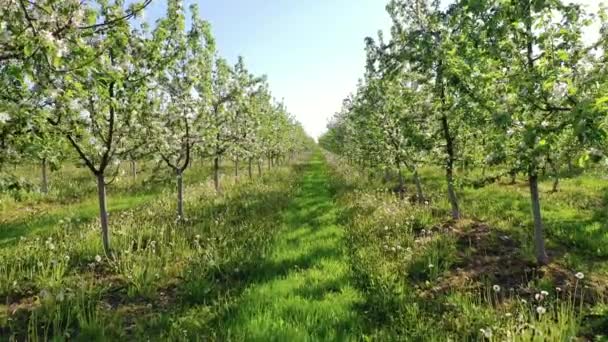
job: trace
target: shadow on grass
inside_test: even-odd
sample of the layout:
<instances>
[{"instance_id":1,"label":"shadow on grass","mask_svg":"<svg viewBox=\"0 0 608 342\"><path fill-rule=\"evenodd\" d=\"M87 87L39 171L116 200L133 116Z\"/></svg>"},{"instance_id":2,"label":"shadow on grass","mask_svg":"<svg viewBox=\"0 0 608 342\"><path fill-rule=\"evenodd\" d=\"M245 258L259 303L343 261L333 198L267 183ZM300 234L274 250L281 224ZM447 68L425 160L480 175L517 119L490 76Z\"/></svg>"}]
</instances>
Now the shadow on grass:
<instances>
[{"instance_id":1,"label":"shadow on grass","mask_svg":"<svg viewBox=\"0 0 608 342\"><path fill-rule=\"evenodd\" d=\"M349 270L341 244L341 228L336 226L337 212L328 189L324 163L318 154L310 163L300 170L304 175L298 187L298 194L290 201L287 209L281 212L282 203L268 204L268 198L251 201L247 209L257 213L257 220L279 220L282 227L271 251L265 255L261 255L254 249L247 261L235 259L218 267L200 279L193 278L182 286L182 298L183 307L170 314L178 319L194 308L214 311L206 322L198 322L200 335L223 340L258 340L263 341L296 340L353 340L360 328L360 321L356 309L361 297L349 284ZM267 217L263 217L259 207L265 203ZM249 219L249 223L255 225L257 221ZM199 291L203 286L209 288Z\"/></svg>"}]
</instances>

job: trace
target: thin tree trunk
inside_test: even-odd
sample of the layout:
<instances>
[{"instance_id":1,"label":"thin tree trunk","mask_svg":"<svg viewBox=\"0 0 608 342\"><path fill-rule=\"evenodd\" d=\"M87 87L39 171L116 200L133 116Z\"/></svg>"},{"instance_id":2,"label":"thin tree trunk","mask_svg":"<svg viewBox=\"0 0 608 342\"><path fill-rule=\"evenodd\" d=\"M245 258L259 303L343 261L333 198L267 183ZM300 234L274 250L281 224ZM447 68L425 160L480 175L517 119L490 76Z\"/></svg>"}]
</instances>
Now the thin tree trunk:
<instances>
[{"instance_id":1,"label":"thin tree trunk","mask_svg":"<svg viewBox=\"0 0 608 342\"><path fill-rule=\"evenodd\" d=\"M447 116L446 115L446 101L445 88L443 76L443 61L439 59L436 77L439 95L442 103L442 109L441 124L444 137L446 144L446 152L447 158L445 167L449 201L451 205L452 218L456 220L460 219L460 211L457 198L455 192L454 185L453 168L455 156L454 147L454 139L451 134Z\"/></svg>"},{"instance_id":2,"label":"thin tree trunk","mask_svg":"<svg viewBox=\"0 0 608 342\"><path fill-rule=\"evenodd\" d=\"M541 212L539 195L538 188L538 177L533 170L530 170L529 175L529 184L531 197L533 218L534 218L534 228L535 250L537 260L538 264L542 265L546 265L548 262L548 257L546 253L544 239L543 226Z\"/></svg>"},{"instance_id":3,"label":"thin tree trunk","mask_svg":"<svg viewBox=\"0 0 608 342\"><path fill-rule=\"evenodd\" d=\"M557 174L554 176L554 180L552 188L552 192L558 192L559 190L559 176Z\"/></svg>"},{"instance_id":4,"label":"thin tree trunk","mask_svg":"<svg viewBox=\"0 0 608 342\"><path fill-rule=\"evenodd\" d=\"M262 162L259 160L258 159L257 166L258 170L258 174L261 178L262 174Z\"/></svg>"},{"instance_id":5,"label":"thin tree trunk","mask_svg":"<svg viewBox=\"0 0 608 342\"><path fill-rule=\"evenodd\" d=\"M418 198L417 199L419 203L423 203L424 201L424 196L420 179L417 169L414 169L413 176L416 187L417 195Z\"/></svg>"},{"instance_id":6,"label":"thin tree trunk","mask_svg":"<svg viewBox=\"0 0 608 342\"><path fill-rule=\"evenodd\" d=\"M516 184L516 180L517 172L512 171L510 174L511 175L511 179L510 184L512 185Z\"/></svg>"},{"instance_id":7,"label":"thin tree trunk","mask_svg":"<svg viewBox=\"0 0 608 342\"><path fill-rule=\"evenodd\" d=\"M220 169L219 157L217 156L215 156L214 161L214 184L216 192L219 193L220 191L220 178L219 167Z\"/></svg>"},{"instance_id":8,"label":"thin tree trunk","mask_svg":"<svg viewBox=\"0 0 608 342\"><path fill-rule=\"evenodd\" d=\"M552 159L549 159L549 162L553 172L554 180L552 188L553 193L554 192L558 192L559 190L559 169L556 164Z\"/></svg>"},{"instance_id":9,"label":"thin tree trunk","mask_svg":"<svg viewBox=\"0 0 608 342\"><path fill-rule=\"evenodd\" d=\"M398 178L399 182L398 189L399 197L402 201L405 197L404 180L401 167L399 163L398 164L397 168L398 170Z\"/></svg>"},{"instance_id":10,"label":"thin tree trunk","mask_svg":"<svg viewBox=\"0 0 608 342\"><path fill-rule=\"evenodd\" d=\"M178 220L181 220L180 221L184 219L183 198L183 175L181 171L177 170L177 176L176 174L177 182L177 212Z\"/></svg>"},{"instance_id":11,"label":"thin tree trunk","mask_svg":"<svg viewBox=\"0 0 608 342\"><path fill-rule=\"evenodd\" d=\"M451 207L452 214L452 218L456 220L460 219L460 211L457 198L454 187L453 165L454 163L454 151L453 140L450 134L447 118L444 114L441 120L445 141L446 139L446 151L447 157L445 170L448 190L448 196Z\"/></svg>"},{"instance_id":12,"label":"thin tree trunk","mask_svg":"<svg viewBox=\"0 0 608 342\"><path fill-rule=\"evenodd\" d=\"M137 177L137 171L136 162L135 160L131 160L130 162L131 166L132 179L135 184Z\"/></svg>"},{"instance_id":13,"label":"thin tree trunk","mask_svg":"<svg viewBox=\"0 0 608 342\"><path fill-rule=\"evenodd\" d=\"M46 158L42 158L41 168L42 174L41 189L42 193L47 194L48 192L48 184L47 165L47 160Z\"/></svg>"},{"instance_id":14,"label":"thin tree trunk","mask_svg":"<svg viewBox=\"0 0 608 342\"><path fill-rule=\"evenodd\" d=\"M248 163L248 174L250 181L253 177L252 164L253 163L252 158L249 158Z\"/></svg>"},{"instance_id":15,"label":"thin tree trunk","mask_svg":"<svg viewBox=\"0 0 608 342\"><path fill-rule=\"evenodd\" d=\"M238 178L239 174L238 170L239 166L239 162L238 158L236 159L235 159L234 163L235 171L234 169L234 174L235 178Z\"/></svg>"},{"instance_id":16,"label":"thin tree trunk","mask_svg":"<svg viewBox=\"0 0 608 342\"><path fill-rule=\"evenodd\" d=\"M271 163L272 158L269 156L268 159L268 170L270 170L272 166Z\"/></svg>"},{"instance_id":17,"label":"thin tree trunk","mask_svg":"<svg viewBox=\"0 0 608 342\"><path fill-rule=\"evenodd\" d=\"M100 172L97 176L97 183L98 193L99 209L101 228L103 248L106 256L110 255L109 226L108 228L108 216L106 200L106 188L104 174Z\"/></svg>"}]
</instances>

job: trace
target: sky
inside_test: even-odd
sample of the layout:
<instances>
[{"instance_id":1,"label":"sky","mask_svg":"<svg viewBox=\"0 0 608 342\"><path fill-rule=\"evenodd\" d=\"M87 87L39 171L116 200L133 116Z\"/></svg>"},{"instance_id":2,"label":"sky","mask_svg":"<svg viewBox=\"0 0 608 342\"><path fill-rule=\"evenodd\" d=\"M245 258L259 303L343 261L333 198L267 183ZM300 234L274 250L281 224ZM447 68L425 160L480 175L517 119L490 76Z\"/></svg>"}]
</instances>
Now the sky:
<instances>
[{"instance_id":1,"label":"sky","mask_svg":"<svg viewBox=\"0 0 608 342\"><path fill-rule=\"evenodd\" d=\"M341 107L343 99L356 88L357 81L363 74L365 62L364 38L368 36L376 37L378 30L388 31L391 23L385 7L388 0L186 0L187 5L195 2L199 4L201 16L211 23L220 55L235 63L238 56L242 55L249 70L258 75L267 75L271 90L276 100L284 100L288 109L304 127L308 134L316 138L324 132L328 121ZM152 21L165 14L165 0L153 0L145 15L146 20ZM575 0L597 9L598 0Z\"/></svg>"},{"instance_id":2,"label":"sky","mask_svg":"<svg viewBox=\"0 0 608 342\"><path fill-rule=\"evenodd\" d=\"M238 56L242 55L249 70L258 75L267 75L271 91L277 100L283 99L288 109L304 127L309 135L317 137L324 131L328 120L341 107L342 101L356 87L357 81L363 74L365 62L364 41L365 36L376 36L378 29L389 30L391 21L385 10L386 0L198 0L201 16L211 23L220 55L235 63ZM165 14L164 0L154 0L145 13L146 20L155 19Z\"/></svg>"}]
</instances>

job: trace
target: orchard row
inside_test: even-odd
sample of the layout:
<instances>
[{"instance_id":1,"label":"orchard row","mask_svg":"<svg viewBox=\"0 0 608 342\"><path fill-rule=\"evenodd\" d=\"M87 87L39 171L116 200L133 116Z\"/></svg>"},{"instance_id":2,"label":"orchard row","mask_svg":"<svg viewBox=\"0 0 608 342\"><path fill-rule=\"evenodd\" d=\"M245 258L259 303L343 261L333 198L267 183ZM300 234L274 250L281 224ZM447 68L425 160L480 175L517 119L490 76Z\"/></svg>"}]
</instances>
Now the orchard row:
<instances>
[{"instance_id":1,"label":"orchard row","mask_svg":"<svg viewBox=\"0 0 608 342\"><path fill-rule=\"evenodd\" d=\"M608 15L601 5L597 11L560 0L460 0L444 9L439 1L419 0L392 0L387 7L393 23L388 40L380 33L377 40L366 39L367 64L364 79L360 81L356 93L345 99L342 110L336 114L320 142L326 148L359 165L397 169L403 187L402 168L410 170L417 186L417 199L424 200L423 188L417 170L424 165L440 164L444 170L452 217L459 220L461 212L455 186L455 168L491 167L510 175L525 174L528 180L535 228L535 247L538 264L547 264L538 183L540 170L551 170L556 180L564 165L586 165L603 160L606 149L606 126L608 122L608 72L606 51L608 47Z\"/></svg>"},{"instance_id":2,"label":"orchard row","mask_svg":"<svg viewBox=\"0 0 608 342\"><path fill-rule=\"evenodd\" d=\"M116 174L120 161L153 160L165 164L176 175L178 219L183 219L183 174L195 158L208 158L214 161L216 191L220 190L218 173L220 160L224 158L258 163L263 159L275 162L297 153L309 140L302 128L288 112L283 103L274 101L265 78L253 75L246 68L242 58L233 66L219 56L209 23L202 19L195 4L186 11L181 0L167 0L167 14L151 25L140 18L151 1L126 4L122 0L86 2L76 0L54 1L0 0L0 171L10 165L34 160L42 163L43 168L69 161L68 156L74 156L91 171L97 182L103 243L106 253L110 253L108 218L106 206L106 185Z\"/></svg>"}]
</instances>

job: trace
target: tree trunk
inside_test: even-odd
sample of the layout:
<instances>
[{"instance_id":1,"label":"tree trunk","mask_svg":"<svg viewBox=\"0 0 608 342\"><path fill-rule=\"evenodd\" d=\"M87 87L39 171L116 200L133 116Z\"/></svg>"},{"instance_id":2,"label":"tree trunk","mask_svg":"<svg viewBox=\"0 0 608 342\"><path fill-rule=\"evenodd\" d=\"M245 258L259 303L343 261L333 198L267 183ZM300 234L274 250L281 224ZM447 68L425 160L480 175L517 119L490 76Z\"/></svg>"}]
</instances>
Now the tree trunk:
<instances>
[{"instance_id":1,"label":"tree trunk","mask_svg":"<svg viewBox=\"0 0 608 342\"><path fill-rule=\"evenodd\" d=\"M257 165L258 170L258 174L261 178L262 174L262 163L259 159Z\"/></svg>"},{"instance_id":2,"label":"tree trunk","mask_svg":"<svg viewBox=\"0 0 608 342\"><path fill-rule=\"evenodd\" d=\"M234 174L235 178L238 178L239 174L238 170L239 166L239 160L237 159L235 159L234 164L234 169L235 167Z\"/></svg>"},{"instance_id":3,"label":"tree trunk","mask_svg":"<svg viewBox=\"0 0 608 342\"><path fill-rule=\"evenodd\" d=\"M135 160L131 160L130 162L131 166L132 179L134 183L136 182L137 174L136 162Z\"/></svg>"},{"instance_id":4,"label":"tree trunk","mask_svg":"<svg viewBox=\"0 0 608 342\"><path fill-rule=\"evenodd\" d=\"M552 189L553 192L557 192L559 191L558 186L559 188L559 168L555 162L551 159L549 159L550 166L551 166L554 178Z\"/></svg>"},{"instance_id":5,"label":"tree trunk","mask_svg":"<svg viewBox=\"0 0 608 342\"><path fill-rule=\"evenodd\" d=\"M559 175L556 174L554 177L554 180L552 188L552 192L558 192L559 190Z\"/></svg>"},{"instance_id":6,"label":"tree trunk","mask_svg":"<svg viewBox=\"0 0 608 342\"><path fill-rule=\"evenodd\" d=\"M573 165L571 157L570 159L569 157L567 162L568 166L568 173L571 175L573 171Z\"/></svg>"},{"instance_id":7,"label":"tree trunk","mask_svg":"<svg viewBox=\"0 0 608 342\"><path fill-rule=\"evenodd\" d=\"M455 158L454 145L454 138L451 134L447 116L446 113L446 101L445 88L443 76L443 62L440 58L438 62L436 79L438 94L442 104L441 111L442 109L441 123L443 134L446 144L446 155L447 155L445 167L449 201L451 205L452 218L456 220L460 219L460 212L457 199L454 188L453 167Z\"/></svg>"},{"instance_id":8,"label":"tree trunk","mask_svg":"<svg viewBox=\"0 0 608 342\"><path fill-rule=\"evenodd\" d=\"M219 157L217 156L215 156L214 161L214 183L215 189L217 193L220 193L220 175L219 171L220 166Z\"/></svg>"},{"instance_id":9,"label":"tree trunk","mask_svg":"<svg viewBox=\"0 0 608 342\"><path fill-rule=\"evenodd\" d=\"M268 170L270 170L272 166L271 163L272 158L269 156L268 159Z\"/></svg>"},{"instance_id":10,"label":"tree trunk","mask_svg":"<svg viewBox=\"0 0 608 342\"><path fill-rule=\"evenodd\" d=\"M252 158L249 158L248 163L248 174L250 181L253 177L252 164L253 163Z\"/></svg>"},{"instance_id":11,"label":"tree trunk","mask_svg":"<svg viewBox=\"0 0 608 342\"><path fill-rule=\"evenodd\" d=\"M41 188L41 192L45 194L49 193L48 192L48 184L47 165L47 160L46 158L42 158L41 169L42 173Z\"/></svg>"},{"instance_id":12,"label":"tree trunk","mask_svg":"<svg viewBox=\"0 0 608 342\"><path fill-rule=\"evenodd\" d=\"M447 119L447 117L443 114L441 121L444 137L446 141L446 152L447 156L446 161L446 176L448 191L448 196L451 207L452 214L452 218L456 220L460 219L460 212L457 198L455 193L454 184L453 170L454 158L454 152L453 139L451 136Z\"/></svg>"},{"instance_id":13,"label":"tree trunk","mask_svg":"<svg viewBox=\"0 0 608 342\"><path fill-rule=\"evenodd\" d=\"M510 174L511 175L511 179L510 184L512 185L516 184L516 180L517 172L512 171Z\"/></svg>"},{"instance_id":14,"label":"tree trunk","mask_svg":"<svg viewBox=\"0 0 608 342\"><path fill-rule=\"evenodd\" d=\"M424 201L424 197L421 183L419 175L417 169L414 169L413 176L416 187L417 195L417 199L419 203L423 203Z\"/></svg>"},{"instance_id":15,"label":"tree trunk","mask_svg":"<svg viewBox=\"0 0 608 342\"><path fill-rule=\"evenodd\" d=\"M534 218L534 228L535 250L537 261L539 265L546 265L548 262L548 257L546 253L544 239L543 226L541 212L539 195L538 188L538 177L534 170L530 170L529 175L529 184L531 197L533 218Z\"/></svg>"},{"instance_id":16,"label":"tree trunk","mask_svg":"<svg viewBox=\"0 0 608 342\"><path fill-rule=\"evenodd\" d=\"M176 175L177 181L177 216L180 221L184 219L183 200L183 176L182 172L178 170Z\"/></svg>"},{"instance_id":17,"label":"tree trunk","mask_svg":"<svg viewBox=\"0 0 608 342\"><path fill-rule=\"evenodd\" d=\"M108 225L108 216L106 200L106 188L104 174L100 172L97 176L97 183L98 193L99 209L101 228L103 248L106 256L110 256L109 228Z\"/></svg>"},{"instance_id":18,"label":"tree trunk","mask_svg":"<svg viewBox=\"0 0 608 342\"><path fill-rule=\"evenodd\" d=\"M399 197L402 201L405 197L405 189L404 180L401 167L402 166L398 165L398 179L399 183L398 188Z\"/></svg>"}]
</instances>

